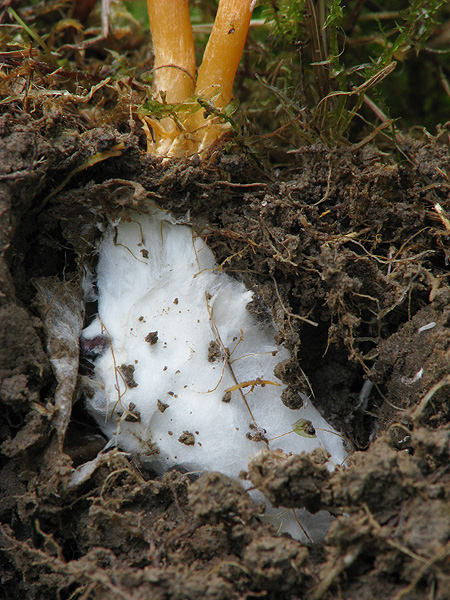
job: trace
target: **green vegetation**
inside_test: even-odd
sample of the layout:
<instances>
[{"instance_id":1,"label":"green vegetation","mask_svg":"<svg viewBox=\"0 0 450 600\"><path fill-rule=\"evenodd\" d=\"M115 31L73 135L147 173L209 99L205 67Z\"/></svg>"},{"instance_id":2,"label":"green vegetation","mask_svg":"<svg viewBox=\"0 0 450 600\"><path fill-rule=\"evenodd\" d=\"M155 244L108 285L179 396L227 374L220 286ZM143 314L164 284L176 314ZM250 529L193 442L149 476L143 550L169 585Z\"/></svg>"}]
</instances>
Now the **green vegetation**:
<instances>
[{"instance_id":1,"label":"green vegetation","mask_svg":"<svg viewBox=\"0 0 450 600\"><path fill-rule=\"evenodd\" d=\"M276 94L287 118L295 124L300 135L310 142L319 138L331 145L345 137L354 141L382 128L389 128L392 119L400 119L400 127L409 127L420 124L433 130L440 121L446 121L450 106L446 76L449 72L449 55L445 39L441 39L439 25L450 17L449 6L440 0L414 0L410 2L380 3L375 11L368 2L345 3L341 0L282 0L278 2L272 0L264 9L263 14L271 29L270 40L275 50L272 63L266 62L265 71L270 74L262 78L270 90ZM419 95L420 101L411 99L411 90ZM412 82L417 79L421 81L419 86ZM431 106L436 107L430 115Z\"/></svg>"},{"instance_id":2,"label":"green vegetation","mask_svg":"<svg viewBox=\"0 0 450 600\"><path fill-rule=\"evenodd\" d=\"M237 122L251 137L262 138L265 144L289 149L320 141L330 146L341 143L363 144L373 138L386 139L407 131L417 136L442 134L450 114L450 53L448 41L449 4L440 0L401 0L375 3L357 0L346 3L342 0L261 0L254 12L250 34L235 85L237 99L226 113L233 113ZM156 119L177 109L171 106L158 106L151 98L150 87L153 79L151 42L145 0L131 1L111 0L107 40L102 36L105 20L99 1L81 24L73 16L70 2L47 0L37 4L18 6L2 17L1 45L8 49L0 91L6 103L10 97L9 84L20 75L28 79L28 97L33 100L33 86L42 76L41 89L62 88L89 96L92 86L111 78L91 99L98 104L100 94L102 111L113 110L131 102L136 115L150 109ZM191 1L191 14L197 53L202 56L217 6L217 0ZM19 61L11 52L27 57ZM241 109L234 114L238 100ZM56 73L55 66L64 70Z\"/></svg>"}]
</instances>

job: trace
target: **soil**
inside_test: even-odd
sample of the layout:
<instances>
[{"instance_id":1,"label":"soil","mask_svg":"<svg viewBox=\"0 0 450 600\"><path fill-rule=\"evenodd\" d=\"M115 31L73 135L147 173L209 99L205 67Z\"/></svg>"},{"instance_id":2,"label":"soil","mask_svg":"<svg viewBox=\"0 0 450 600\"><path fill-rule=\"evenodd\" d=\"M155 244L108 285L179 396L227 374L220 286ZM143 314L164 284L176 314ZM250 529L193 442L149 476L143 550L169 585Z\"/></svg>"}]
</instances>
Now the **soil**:
<instances>
[{"instance_id":1,"label":"soil","mask_svg":"<svg viewBox=\"0 0 450 600\"><path fill-rule=\"evenodd\" d=\"M6 600L111 599L335 599L450 599L450 389L449 185L450 149L431 136L419 142L404 135L395 152L382 150L372 143L330 149L318 142L285 156L282 166L238 148L215 151L207 160L165 161L145 154L145 140L137 118L129 128L122 118L92 127L68 106L54 101L27 112L17 101L2 105L0 120L0 385L0 596ZM329 473L320 452L280 460L275 452L252 460L247 477L276 505L330 511L335 517L324 544L305 545L277 532L260 518L261 511L237 482L215 472L196 477L174 470L159 476L144 469L139 461L115 449L103 451L106 441L85 410L78 383L90 365L78 365L78 336L84 321L96 307L82 301L82 273L96 262L95 245L106 222L153 201L192 223L209 244L223 269L244 281L257 295L251 309L263 319L271 312L292 358L278 367L278 375L288 387L283 401L294 409L299 390L310 395L326 417L348 440L349 456L344 465Z\"/></svg>"}]
</instances>

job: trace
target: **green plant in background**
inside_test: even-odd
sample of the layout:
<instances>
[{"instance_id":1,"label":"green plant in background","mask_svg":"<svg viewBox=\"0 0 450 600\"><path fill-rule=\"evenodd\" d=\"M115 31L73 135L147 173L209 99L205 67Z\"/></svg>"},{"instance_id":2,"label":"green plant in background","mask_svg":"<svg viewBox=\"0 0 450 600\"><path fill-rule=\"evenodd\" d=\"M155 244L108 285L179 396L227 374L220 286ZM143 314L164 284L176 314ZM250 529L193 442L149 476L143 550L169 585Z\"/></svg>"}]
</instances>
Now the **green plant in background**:
<instances>
[{"instance_id":1,"label":"green plant in background","mask_svg":"<svg viewBox=\"0 0 450 600\"><path fill-rule=\"evenodd\" d=\"M449 8L442 0L413 0L409 2L390 3L388 12L381 6L373 13L364 2L345 3L341 0L272 0L264 7L263 14L271 29L270 38L278 58L290 50L291 58L279 68L276 81L267 77L261 78L269 89L276 94L288 120L296 129L298 134L309 142L319 139L330 145L349 137L355 116L359 115L363 121L371 123L372 135L393 124L386 114L383 97L387 97L387 104L393 106L395 116L402 116L402 89L398 87L394 96L388 76L396 69L402 73L394 80L409 89L412 75L408 63L426 49L426 56L420 58L431 62L438 57L442 60L441 75L448 69L447 54L432 54L427 44L432 36L431 45L439 46L437 26L448 16ZM430 93L434 96L439 95L442 106L449 104L447 91L435 81ZM354 128L360 137L370 135L366 126ZM297 48L297 61L292 59L293 46Z\"/></svg>"}]
</instances>

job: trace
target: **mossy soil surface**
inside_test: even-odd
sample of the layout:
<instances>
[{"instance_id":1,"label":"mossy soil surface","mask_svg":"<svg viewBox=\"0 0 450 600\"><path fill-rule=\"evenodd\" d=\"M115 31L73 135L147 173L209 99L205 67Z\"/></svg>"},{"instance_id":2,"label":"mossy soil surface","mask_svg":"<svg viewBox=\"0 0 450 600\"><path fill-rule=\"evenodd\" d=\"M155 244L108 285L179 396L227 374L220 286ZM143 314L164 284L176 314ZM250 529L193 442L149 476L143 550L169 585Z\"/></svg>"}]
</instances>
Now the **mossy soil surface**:
<instances>
[{"instance_id":1,"label":"mossy soil surface","mask_svg":"<svg viewBox=\"0 0 450 600\"><path fill-rule=\"evenodd\" d=\"M239 599L250 598L450 599L450 411L450 293L448 277L449 151L432 139L422 143L404 138L396 155L367 144L359 148L311 146L285 156L285 164L274 168L239 151L218 153L202 164L199 160L165 162L146 156L142 136L110 125L81 128L76 118L50 105L36 117L10 106L0 117L0 248L0 396L2 416L0 423L0 597L7 599ZM77 338L86 311L81 299L81 273L95 262L95 244L106 221L142 208L151 201L190 221L213 249L222 268L256 291L255 312L271 311L293 359L279 366L278 376L289 386L283 400L294 409L300 391L306 392L348 440L349 456L344 466L329 474L319 453L280 460L270 454L253 461L248 475L273 503L292 508L325 509L337 516L323 545L310 547L276 533L238 483L214 472L195 478L174 470L160 478L142 469L139 462L113 448L95 459L106 442L85 411L77 386L78 358ZM73 469L88 465L74 484ZM66 324L66 333L59 336L55 323ZM62 304L73 316L56 315ZM67 372L58 370L64 360L71 366Z\"/></svg>"}]
</instances>

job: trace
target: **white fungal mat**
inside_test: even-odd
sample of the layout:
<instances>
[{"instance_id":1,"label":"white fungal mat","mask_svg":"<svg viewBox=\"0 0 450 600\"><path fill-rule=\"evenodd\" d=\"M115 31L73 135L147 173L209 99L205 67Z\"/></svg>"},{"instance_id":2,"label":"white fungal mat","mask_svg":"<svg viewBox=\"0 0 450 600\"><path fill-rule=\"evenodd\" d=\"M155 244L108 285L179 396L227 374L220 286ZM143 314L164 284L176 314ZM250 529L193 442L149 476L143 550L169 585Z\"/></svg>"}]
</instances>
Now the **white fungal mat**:
<instances>
[{"instance_id":1,"label":"white fungal mat","mask_svg":"<svg viewBox=\"0 0 450 600\"><path fill-rule=\"evenodd\" d=\"M83 332L82 339L101 348L87 395L88 408L105 434L124 450L138 455L154 469L160 472L177 465L192 472L219 471L233 478L247 468L248 460L260 451L279 448L286 453L309 452L320 445L331 454L330 468L344 460L346 455L342 440L308 400L299 411L286 408L280 398L284 387L274 374L275 365L289 357L287 350L275 343L276 330L271 319L261 322L246 308L254 296L244 285L218 269L211 251L191 227L179 224L169 213L153 206L145 213L136 214L107 229L100 246L97 276L98 300L98 316ZM330 517L307 515L306 519L311 539L321 538ZM292 430L299 418L309 420L316 429L317 438L305 438L294 433L273 439ZM279 518L281 530L289 530L296 538L302 535L291 515Z\"/></svg>"}]
</instances>

